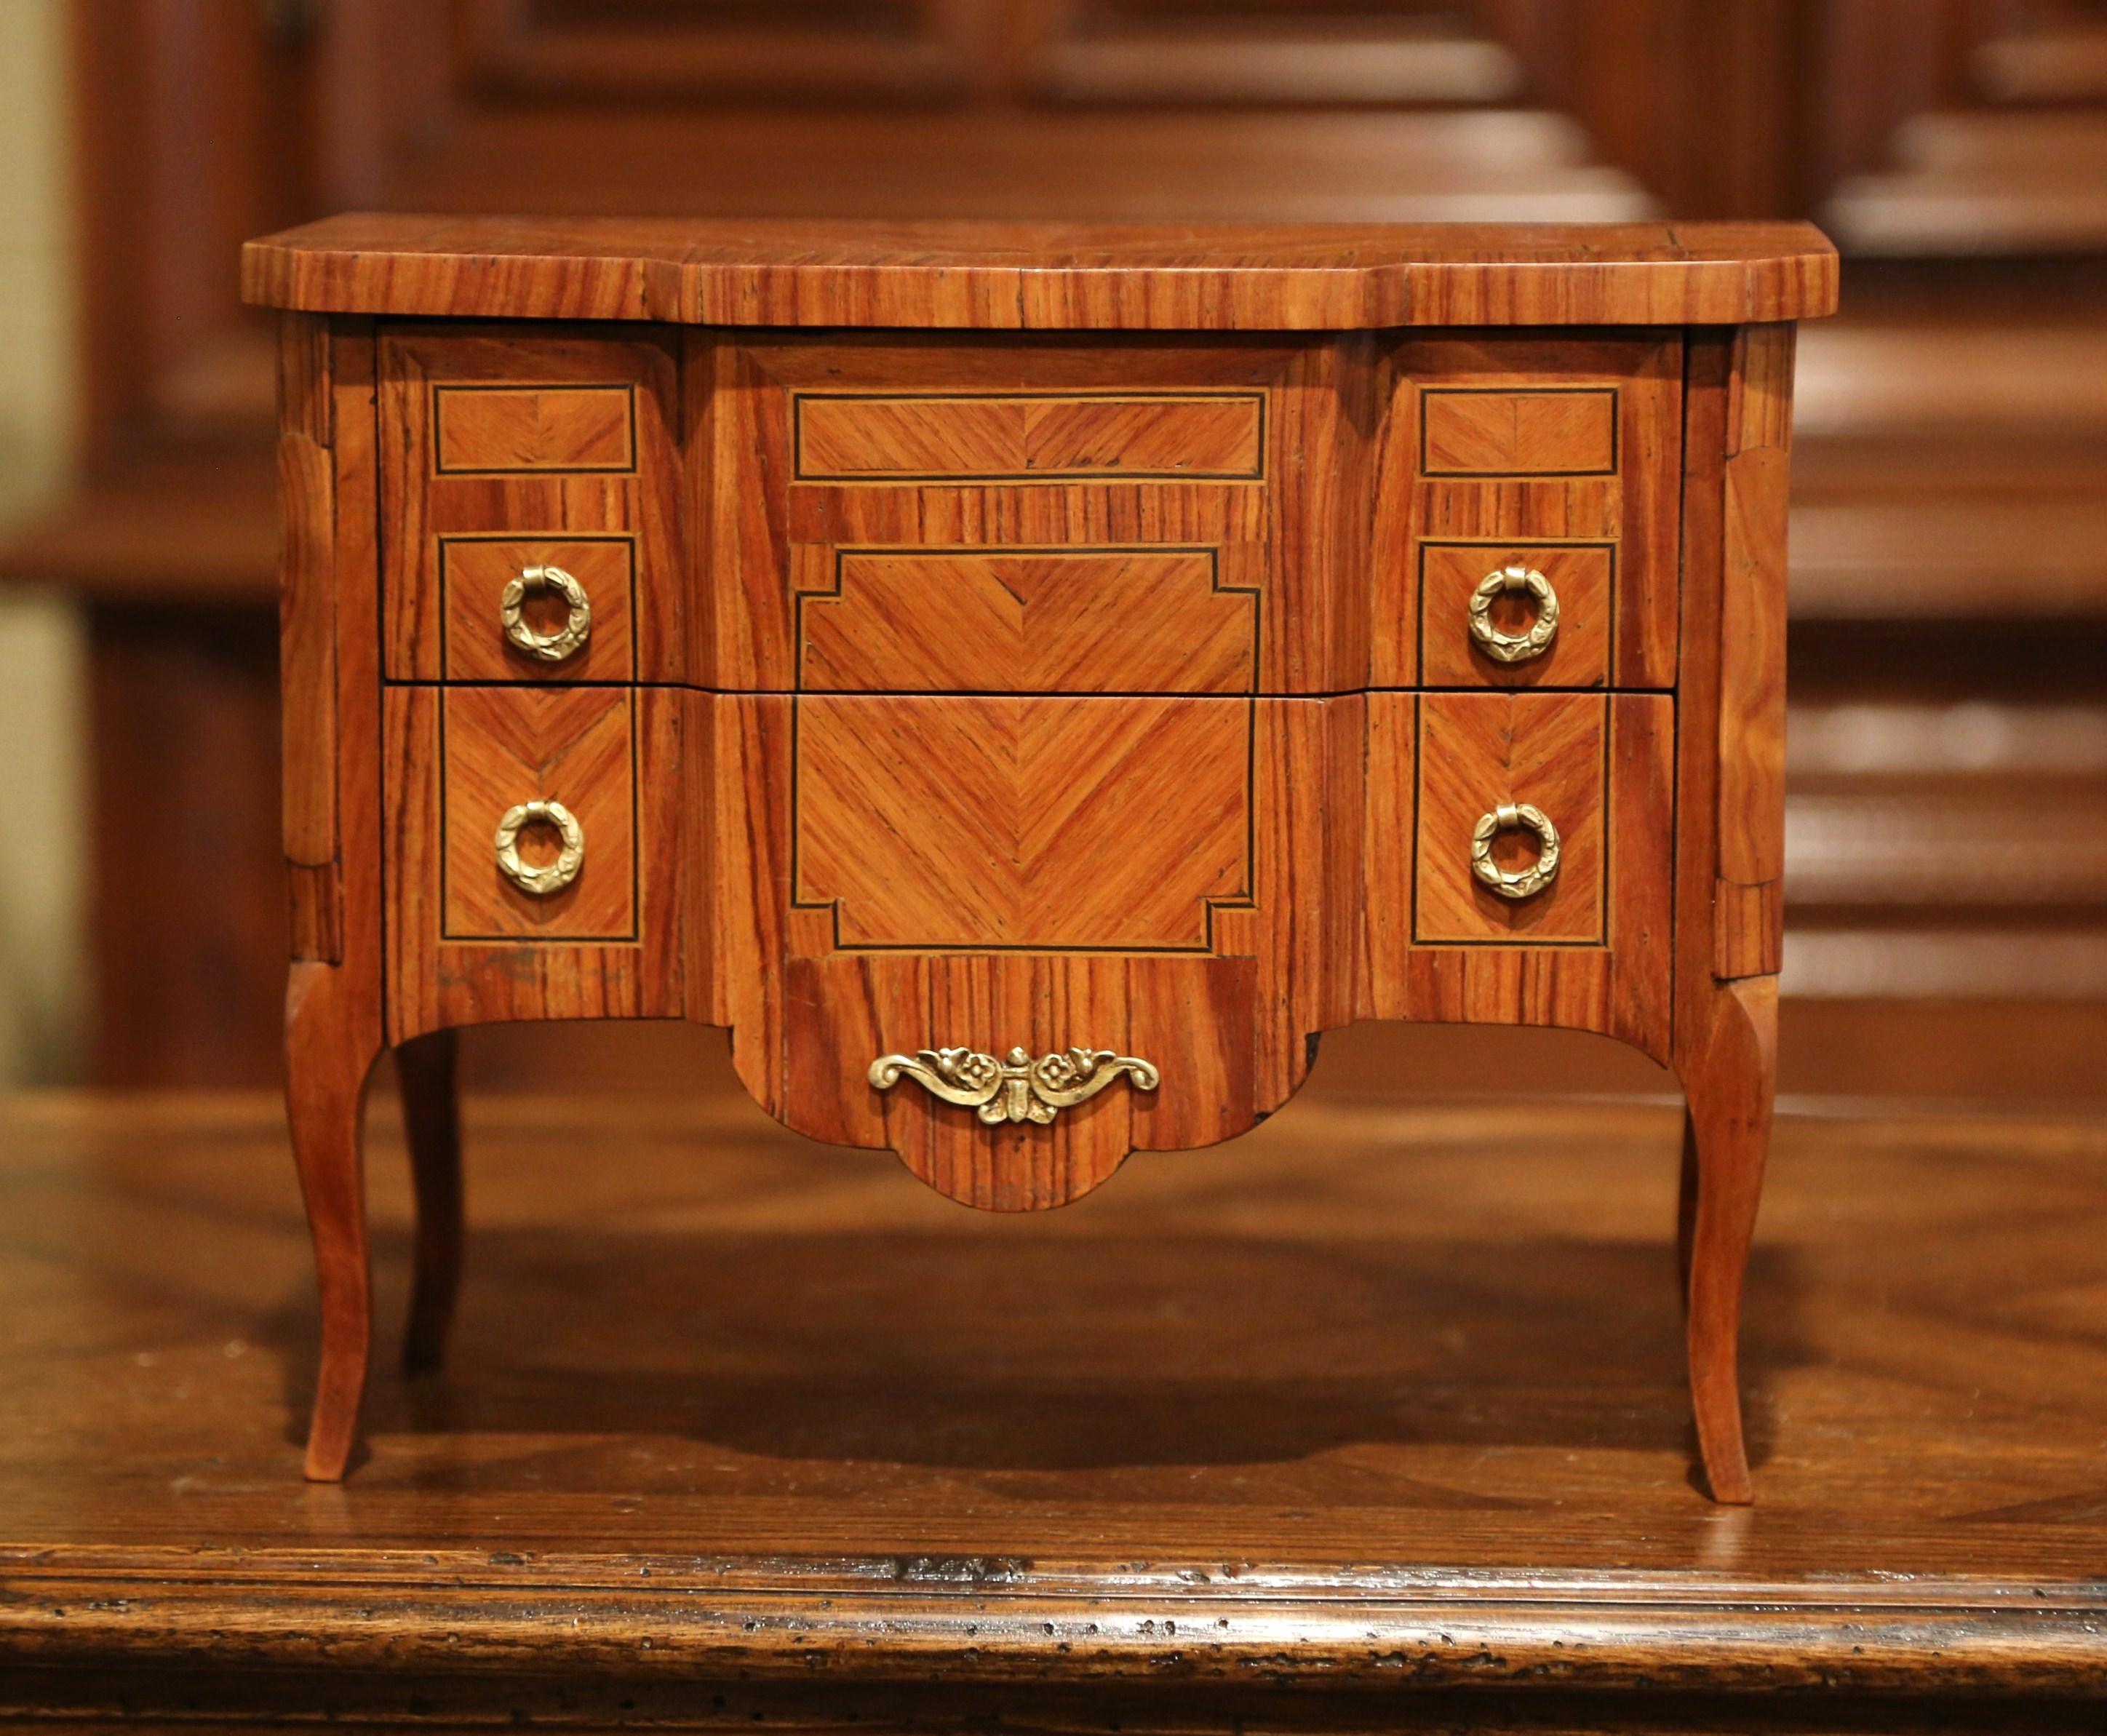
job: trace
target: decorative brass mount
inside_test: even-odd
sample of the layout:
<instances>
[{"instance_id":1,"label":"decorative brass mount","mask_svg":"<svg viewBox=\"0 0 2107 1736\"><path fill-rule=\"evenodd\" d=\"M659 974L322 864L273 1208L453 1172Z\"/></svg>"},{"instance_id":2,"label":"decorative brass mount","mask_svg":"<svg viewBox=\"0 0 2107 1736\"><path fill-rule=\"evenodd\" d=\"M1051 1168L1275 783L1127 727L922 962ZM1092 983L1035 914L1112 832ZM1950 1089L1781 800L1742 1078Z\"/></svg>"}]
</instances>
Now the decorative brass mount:
<instances>
[{"instance_id":1,"label":"decorative brass mount","mask_svg":"<svg viewBox=\"0 0 2107 1736\"><path fill-rule=\"evenodd\" d=\"M564 569L553 565L525 567L518 577L509 582L501 597L501 621L507 640L519 650L544 662L558 663L568 659L584 645L591 630L591 612L589 597L582 585ZM550 588L562 598L569 610L565 625L554 634L541 635L526 623L522 612L529 589Z\"/></svg>"},{"instance_id":2,"label":"decorative brass mount","mask_svg":"<svg viewBox=\"0 0 2107 1736\"><path fill-rule=\"evenodd\" d=\"M1155 1091L1161 1078L1157 1067L1144 1059L1080 1048L1031 1059L1025 1049L1013 1046L1004 1060L964 1047L883 1055L870 1064L868 1077L874 1087L887 1091L907 1075L943 1101L977 1109L979 1120L991 1125L1021 1122L1051 1123L1059 1110L1087 1101L1125 1073L1139 1091Z\"/></svg>"},{"instance_id":3,"label":"decorative brass mount","mask_svg":"<svg viewBox=\"0 0 2107 1736\"><path fill-rule=\"evenodd\" d=\"M537 800L510 807L501 817L494 839L497 866L509 881L531 896L546 898L572 884L582 869L584 851L583 829L569 810L555 801ZM543 866L529 866L520 858L517 843L519 834L527 825L538 822L554 826L559 834L562 847L555 861Z\"/></svg>"},{"instance_id":4,"label":"decorative brass mount","mask_svg":"<svg viewBox=\"0 0 2107 1736\"><path fill-rule=\"evenodd\" d=\"M1480 881L1502 897L1516 901L1529 897L1551 884L1558 872L1561 843L1555 825L1542 811L1531 804L1502 804L1480 817L1474 830L1471 850L1471 871ZM1492 859L1491 848L1494 838L1503 830L1525 829L1536 834L1540 846L1537 859L1525 870L1513 873L1501 870Z\"/></svg>"},{"instance_id":5,"label":"decorative brass mount","mask_svg":"<svg viewBox=\"0 0 2107 1736\"><path fill-rule=\"evenodd\" d=\"M1468 627L1478 649L1494 661L1511 664L1534 659L1548 650L1557 632L1560 605L1555 591L1542 572L1515 563L1487 574L1474 591L1468 606ZM1494 626L1489 612L1495 598L1509 593L1526 593L1536 604L1535 618L1526 633L1510 634Z\"/></svg>"}]
</instances>

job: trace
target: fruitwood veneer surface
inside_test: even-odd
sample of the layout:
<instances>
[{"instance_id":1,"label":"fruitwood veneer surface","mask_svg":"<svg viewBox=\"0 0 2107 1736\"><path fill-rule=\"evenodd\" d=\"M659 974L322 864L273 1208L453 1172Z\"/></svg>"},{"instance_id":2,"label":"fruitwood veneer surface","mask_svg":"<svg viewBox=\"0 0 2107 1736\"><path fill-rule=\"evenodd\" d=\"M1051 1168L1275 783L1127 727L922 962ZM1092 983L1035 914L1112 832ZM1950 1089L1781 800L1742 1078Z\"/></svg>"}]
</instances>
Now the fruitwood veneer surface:
<instances>
[{"instance_id":1,"label":"fruitwood veneer surface","mask_svg":"<svg viewBox=\"0 0 2107 1736\"><path fill-rule=\"evenodd\" d=\"M1836 253L1812 224L1162 224L570 218L348 214L248 243L242 283L248 300L299 311L396 315L661 321L726 326L1292 331L1407 326L1728 324L1816 317L1835 310Z\"/></svg>"},{"instance_id":2,"label":"fruitwood veneer surface","mask_svg":"<svg viewBox=\"0 0 2107 1736\"><path fill-rule=\"evenodd\" d=\"M313 1370L309 1255L275 1099L40 1096L1 1103L0 1408L0 1708L299 1707L464 1719L522 1709L690 1719L892 1728L969 1706L1140 1729L1220 1729L1288 1693L1281 1727L1853 1730L2096 1729L2099 1709L2028 1710L2024 1698L2107 1692L2107 1585L2100 1582L2101 1441L2107 1437L2107 1127L2099 1119L1844 1107L1781 1117L1762 1237L1750 1273L1749 1413L1763 1504L1723 1511L1691 1486L1671 1246L1678 1114L1668 1104L1404 1104L1357 1088L1410 1031L1342 1034L1339 1067L1251 1138L1209 1153L1140 1158L1073 1211L1018 1221L955 1211L882 1154L824 1149L780 1131L743 1098L706 1036L685 1101L470 1098L471 1268L444 1383L407 1379L376 1354L366 1464L342 1487L303 1486L295 1471ZM398 1321L413 1253L399 1133L377 1113L372 1167L380 1315ZM1971 1716L1943 1697L1998 1696Z\"/></svg>"}]
</instances>

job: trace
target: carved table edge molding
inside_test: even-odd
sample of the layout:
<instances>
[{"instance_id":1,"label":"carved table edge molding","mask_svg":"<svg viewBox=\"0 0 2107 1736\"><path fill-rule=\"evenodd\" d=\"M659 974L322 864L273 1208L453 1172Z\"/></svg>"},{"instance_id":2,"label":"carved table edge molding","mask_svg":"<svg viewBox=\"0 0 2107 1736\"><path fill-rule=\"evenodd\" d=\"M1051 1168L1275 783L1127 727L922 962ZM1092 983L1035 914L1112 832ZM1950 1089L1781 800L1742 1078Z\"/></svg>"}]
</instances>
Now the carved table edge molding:
<instances>
[{"instance_id":1,"label":"carved table edge molding","mask_svg":"<svg viewBox=\"0 0 2107 1736\"><path fill-rule=\"evenodd\" d=\"M525 1648L541 1648L546 1663L670 1679L808 1677L819 1656L833 1680L999 1683L1072 1678L1397 1687L1403 1655L1412 1688L1660 1689L1665 1671L1692 1689L2107 1698L2107 1584L1894 1577L1766 1583L1695 1574L1402 1568L1362 1573L1224 1566L1042 1564L1010 1557L717 1558L358 1552L38 1550L0 1551L0 1655L17 1664L384 1669L474 1675L518 1671Z\"/></svg>"}]
</instances>

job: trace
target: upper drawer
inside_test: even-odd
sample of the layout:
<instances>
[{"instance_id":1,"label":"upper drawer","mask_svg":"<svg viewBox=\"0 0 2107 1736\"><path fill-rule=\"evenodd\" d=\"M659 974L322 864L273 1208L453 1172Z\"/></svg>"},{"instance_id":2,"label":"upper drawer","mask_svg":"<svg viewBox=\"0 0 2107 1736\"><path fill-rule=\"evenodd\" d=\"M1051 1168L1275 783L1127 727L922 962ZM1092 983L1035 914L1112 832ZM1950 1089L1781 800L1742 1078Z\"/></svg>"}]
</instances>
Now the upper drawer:
<instances>
[{"instance_id":1,"label":"upper drawer","mask_svg":"<svg viewBox=\"0 0 2107 1736\"><path fill-rule=\"evenodd\" d=\"M1630 338L1476 336L1407 340L1395 349L1389 433L1378 481L1378 540L1372 668L1377 686L1670 688L1675 681L1678 608L1682 343L1678 335L1651 333Z\"/></svg>"},{"instance_id":2,"label":"upper drawer","mask_svg":"<svg viewBox=\"0 0 2107 1736\"><path fill-rule=\"evenodd\" d=\"M798 589L797 686L803 692L1247 693L1256 690L1261 624L1257 553L1247 545L834 549L802 569L811 575Z\"/></svg>"},{"instance_id":3,"label":"upper drawer","mask_svg":"<svg viewBox=\"0 0 2107 1736\"><path fill-rule=\"evenodd\" d=\"M655 338L404 329L386 332L380 342L380 527L388 673L393 679L538 682L676 679L684 668L679 524L679 371L676 351Z\"/></svg>"},{"instance_id":4,"label":"upper drawer","mask_svg":"<svg viewBox=\"0 0 2107 1736\"><path fill-rule=\"evenodd\" d=\"M1341 578L1359 573L1344 497L1367 478L1356 460L1370 420L1345 398L1341 346L1209 339L734 333L709 340L708 560L698 562L714 686L802 691L1245 694L1327 686Z\"/></svg>"}]
</instances>

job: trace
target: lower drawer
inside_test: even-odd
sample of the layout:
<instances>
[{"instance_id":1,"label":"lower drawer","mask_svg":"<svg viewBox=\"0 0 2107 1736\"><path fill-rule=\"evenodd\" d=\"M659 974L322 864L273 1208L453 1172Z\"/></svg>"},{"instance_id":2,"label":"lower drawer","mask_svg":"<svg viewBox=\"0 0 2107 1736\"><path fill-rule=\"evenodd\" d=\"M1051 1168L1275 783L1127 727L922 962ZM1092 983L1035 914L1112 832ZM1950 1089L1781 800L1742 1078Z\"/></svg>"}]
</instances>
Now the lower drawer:
<instances>
[{"instance_id":1,"label":"lower drawer","mask_svg":"<svg viewBox=\"0 0 2107 1736\"><path fill-rule=\"evenodd\" d=\"M1610 886L1605 839L1610 814L1611 702L1590 695L1426 695L1418 709L1413 938L1417 943L1603 944L1606 939L1606 904ZM1666 878L1669 839L1663 835L1657 863L1645 860L1647 839L1634 838L1635 859L1618 861L1619 873Z\"/></svg>"},{"instance_id":2,"label":"lower drawer","mask_svg":"<svg viewBox=\"0 0 2107 1736\"><path fill-rule=\"evenodd\" d=\"M1188 1148L1232 1136L1282 1104L1308 1068L1310 1034L1359 1018L1570 1024L1667 1054L1673 870L1673 701L1662 695L1400 692L1297 699L1187 696L715 695L652 688L431 686L389 690L384 812L391 1039L449 1024L532 1018L682 1016L734 1028L734 1061L761 1102L798 1131L838 1144L891 1146L944 1192L1002 1208L1054 1203L1095 1186L1130 1149Z\"/></svg>"},{"instance_id":3,"label":"lower drawer","mask_svg":"<svg viewBox=\"0 0 2107 1736\"><path fill-rule=\"evenodd\" d=\"M1004 1211L1060 1203L1095 1187L1133 1149L1186 1149L1238 1135L1284 1101L1308 1068L1311 1033L1351 1019L1363 740L1361 699L1121 695L716 695L707 700L719 799L702 887L713 903L709 982L698 968L694 1016L734 1028L733 1060L757 1099L796 1131L829 1143L896 1149L914 1172L950 1196Z\"/></svg>"},{"instance_id":4,"label":"lower drawer","mask_svg":"<svg viewBox=\"0 0 2107 1736\"><path fill-rule=\"evenodd\" d=\"M681 914L678 891L681 695L659 690L588 686L546 689L460 686L394 687L386 695L384 868L389 920L390 1032L396 1039L441 1025L521 1018L670 1016L680 1011Z\"/></svg>"},{"instance_id":5,"label":"lower drawer","mask_svg":"<svg viewBox=\"0 0 2107 1736\"><path fill-rule=\"evenodd\" d=\"M1664 1059L1669 1035L1674 886L1673 700L1664 694L1381 693L1368 696L1366 1016L1386 1019L1557 1024L1604 1032Z\"/></svg>"}]
</instances>

